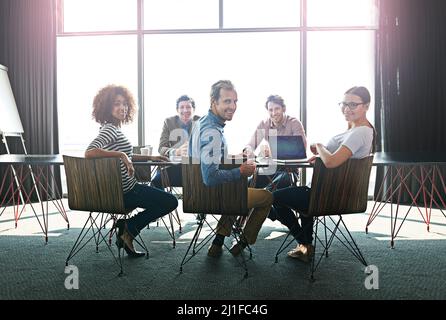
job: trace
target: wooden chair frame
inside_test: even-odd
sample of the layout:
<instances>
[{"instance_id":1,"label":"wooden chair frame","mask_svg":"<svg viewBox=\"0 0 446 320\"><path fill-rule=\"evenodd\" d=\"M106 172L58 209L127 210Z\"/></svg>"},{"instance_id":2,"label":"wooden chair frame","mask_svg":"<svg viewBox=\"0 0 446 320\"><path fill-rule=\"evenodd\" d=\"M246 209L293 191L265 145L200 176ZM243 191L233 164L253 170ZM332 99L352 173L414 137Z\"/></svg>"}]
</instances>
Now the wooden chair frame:
<instances>
[{"instance_id":1,"label":"wooden chair frame","mask_svg":"<svg viewBox=\"0 0 446 320\"><path fill-rule=\"evenodd\" d=\"M66 265L81 250L85 247L87 243L94 239L96 244L96 252L98 252L99 244L104 242L111 253L115 261L120 268L119 276L123 275L122 256L122 249L118 250L118 257L116 257L111 247L111 239L115 230L115 223L119 216L123 216L125 220L135 208L125 208L124 201L120 168L120 160L117 158L98 158L88 159L63 155L67 183L69 208L73 210L90 212L87 219L66 260ZM147 259L149 256L148 249L141 237L139 236L139 240L135 238L136 242L145 249ZM109 222L113 222L113 228L108 230L104 235L103 230ZM85 239L91 229L92 234L89 238Z\"/></svg>"},{"instance_id":2,"label":"wooden chair frame","mask_svg":"<svg viewBox=\"0 0 446 320\"><path fill-rule=\"evenodd\" d=\"M183 193L183 212L197 214L197 228L180 265L180 274L183 270L183 266L199 252L209 242L216 231L207 220L207 215L215 216L215 215L248 216L250 211L247 206L248 190L248 182L246 177L240 179L239 181L227 183L211 187L206 186L203 182L200 164L196 164L189 160L183 160L182 169ZM208 226L212 232L207 235L204 239L198 241L204 225ZM243 253L241 264L245 271L245 279L248 275L248 271ZM240 227L236 226L232 230L232 234L237 242L241 239L236 235ZM225 164L220 167L226 169L231 169L240 166L236 164ZM225 244L226 249L230 250ZM191 256L188 255L191 250Z\"/></svg>"},{"instance_id":3,"label":"wooden chair frame","mask_svg":"<svg viewBox=\"0 0 446 320\"><path fill-rule=\"evenodd\" d=\"M323 256L328 257L328 251L335 237L366 267L367 263L343 220L342 215L347 214L361 213L365 212L367 208L369 179L373 160L372 155L362 159L350 159L338 167L329 169L325 167L321 159L317 157L313 170L311 185L309 208L307 213L302 214L313 217L314 233L314 240L313 244L316 252L317 242L322 245L323 251L317 262L315 260L316 255L313 255L311 263L311 274L310 278L313 280L315 271L319 265ZM278 256L290 243L294 241L294 237L285 247L284 245L291 233L288 233L286 238L277 252L275 257L276 263ZM318 226L320 223L324 228L325 241L322 241L318 236ZM326 216L333 223L334 227L329 227ZM331 217L335 215L338 216L337 222Z\"/></svg>"}]
</instances>

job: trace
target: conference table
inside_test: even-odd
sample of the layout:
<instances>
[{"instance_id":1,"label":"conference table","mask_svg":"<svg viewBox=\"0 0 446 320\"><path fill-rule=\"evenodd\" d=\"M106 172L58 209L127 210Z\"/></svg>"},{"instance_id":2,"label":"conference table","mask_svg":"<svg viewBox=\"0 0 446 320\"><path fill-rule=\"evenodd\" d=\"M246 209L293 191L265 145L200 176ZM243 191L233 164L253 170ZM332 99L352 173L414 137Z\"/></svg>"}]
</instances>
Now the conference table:
<instances>
[{"instance_id":1,"label":"conference table","mask_svg":"<svg viewBox=\"0 0 446 320\"><path fill-rule=\"evenodd\" d=\"M2 215L8 204L12 203L14 214L15 227L17 227L20 218L26 207L30 207L45 237L45 243L48 243L48 224L49 202L51 202L67 223L67 229L70 227L69 220L62 199L62 191L58 188L54 173L54 167L63 165L63 159L61 155L33 155L11 154L4 154L0 156L0 166L6 166L6 170L5 175L1 178L0 191L0 195L4 193L4 195L0 200L0 215ZM37 197L38 202L33 204L32 200L33 196ZM9 184L6 184L6 179L9 175ZM40 213L37 208L40 204Z\"/></svg>"},{"instance_id":2,"label":"conference table","mask_svg":"<svg viewBox=\"0 0 446 320\"><path fill-rule=\"evenodd\" d=\"M390 205L391 240L390 244L393 249L394 241L398 234L411 209L414 208L418 211L427 226L427 231L430 231L430 226L433 203L440 211L446 217L443 211L446 207L445 200L443 196L446 192L446 187L443 175L440 168L446 164L446 152L377 152L374 156L373 166L384 168L384 175L375 198L375 202L369 216L366 226L366 232L368 232L369 226L380 213L386 205ZM404 194L409 197L409 207L398 224L398 221L401 216L399 211L401 200ZM417 185L413 185L415 181Z\"/></svg>"}]
</instances>

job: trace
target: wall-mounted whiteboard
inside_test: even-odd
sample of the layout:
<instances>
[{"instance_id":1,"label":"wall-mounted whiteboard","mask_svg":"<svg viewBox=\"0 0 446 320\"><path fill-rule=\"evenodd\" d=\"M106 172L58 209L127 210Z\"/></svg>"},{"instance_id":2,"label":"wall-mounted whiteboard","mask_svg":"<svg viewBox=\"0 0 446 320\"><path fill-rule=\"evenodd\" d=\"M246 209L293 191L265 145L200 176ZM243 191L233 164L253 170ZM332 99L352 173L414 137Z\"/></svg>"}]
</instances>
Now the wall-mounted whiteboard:
<instances>
[{"instance_id":1,"label":"wall-mounted whiteboard","mask_svg":"<svg viewBox=\"0 0 446 320\"><path fill-rule=\"evenodd\" d=\"M22 124L19 115L14 97L7 73L8 69L4 66L0 64L0 134L5 133L22 133L24 132Z\"/></svg>"}]
</instances>

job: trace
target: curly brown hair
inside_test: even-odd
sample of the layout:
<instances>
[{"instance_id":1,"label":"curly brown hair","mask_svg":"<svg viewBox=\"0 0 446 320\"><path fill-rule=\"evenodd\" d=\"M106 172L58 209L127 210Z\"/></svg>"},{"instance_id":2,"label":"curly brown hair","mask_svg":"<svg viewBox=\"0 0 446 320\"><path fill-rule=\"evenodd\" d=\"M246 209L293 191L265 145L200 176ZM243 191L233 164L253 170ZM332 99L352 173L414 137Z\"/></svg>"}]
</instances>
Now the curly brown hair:
<instances>
[{"instance_id":1,"label":"curly brown hair","mask_svg":"<svg viewBox=\"0 0 446 320\"><path fill-rule=\"evenodd\" d=\"M135 100L130 90L123 86L115 85L111 84L99 90L94 99L93 104L93 109L92 116L94 120L102 125L106 123L111 123L115 125L119 126L123 123L126 124L132 122L134 114L135 114L137 109L136 105ZM114 101L117 95L123 96L126 102L128 107L128 111L125 119L121 122L112 116L112 113Z\"/></svg>"}]
</instances>

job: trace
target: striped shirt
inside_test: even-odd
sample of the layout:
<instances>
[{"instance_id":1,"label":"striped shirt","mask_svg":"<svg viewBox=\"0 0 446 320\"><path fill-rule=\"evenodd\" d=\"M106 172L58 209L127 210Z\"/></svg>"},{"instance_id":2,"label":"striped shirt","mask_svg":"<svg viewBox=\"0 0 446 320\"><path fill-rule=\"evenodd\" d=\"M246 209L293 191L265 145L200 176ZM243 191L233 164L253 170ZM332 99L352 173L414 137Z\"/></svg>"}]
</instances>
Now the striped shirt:
<instances>
[{"instance_id":1,"label":"striped shirt","mask_svg":"<svg viewBox=\"0 0 446 320\"><path fill-rule=\"evenodd\" d=\"M91 142L86 151L98 148L96 149L103 149L109 151L115 151L124 152L131 160L132 152L132 145L118 127L108 123L103 126L100 129L99 135ZM123 188L123 192L125 193L131 190L137 183L135 178L128 175L128 170L124 163L120 159L120 165L122 180Z\"/></svg>"}]
</instances>

